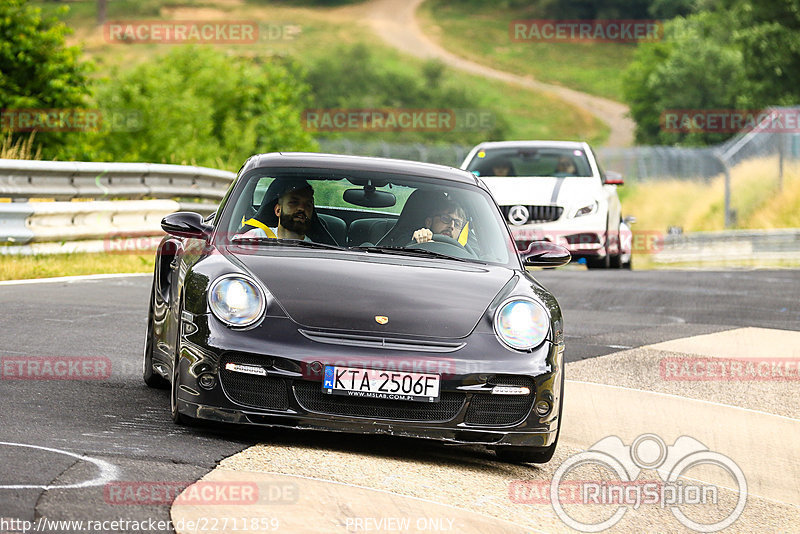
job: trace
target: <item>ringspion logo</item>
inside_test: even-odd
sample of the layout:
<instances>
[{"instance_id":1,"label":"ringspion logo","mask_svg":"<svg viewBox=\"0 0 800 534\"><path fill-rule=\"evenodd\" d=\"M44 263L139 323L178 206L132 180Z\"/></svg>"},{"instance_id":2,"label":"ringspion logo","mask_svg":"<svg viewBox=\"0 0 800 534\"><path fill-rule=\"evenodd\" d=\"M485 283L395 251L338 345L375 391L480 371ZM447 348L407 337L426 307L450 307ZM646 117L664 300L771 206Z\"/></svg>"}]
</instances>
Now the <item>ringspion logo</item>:
<instances>
[{"instance_id":1,"label":"ringspion logo","mask_svg":"<svg viewBox=\"0 0 800 534\"><path fill-rule=\"evenodd\" d=\"M745 508L748 494L747 481L741 468L730 458L720 453L712 451L701 442L688 436L681 436L670 446L656 434L641 434L628 446L618 436L609 436L592 445L588 450L570 457L557 468L550 484L549 497L556 515L568 526L580 532L600 532L616 525L630 509L636 510L646 504L668 509L681 525L698 532L716 532L729 527L739 518ZM699 481L692 476L709 468L724 475L723 486ZM692 519L698 507L713 508L717 522L709 523ZM644 470L655 470L661 480L638 480ZM596 474L599 470L609 474L602 480L597 480ZM727 488L731 488L736 498L726 499ZM591 479L581 477L580 473L595 473ZM512 497L518 497L521 491L517 488Z\"/></svg>"}]
</instances>

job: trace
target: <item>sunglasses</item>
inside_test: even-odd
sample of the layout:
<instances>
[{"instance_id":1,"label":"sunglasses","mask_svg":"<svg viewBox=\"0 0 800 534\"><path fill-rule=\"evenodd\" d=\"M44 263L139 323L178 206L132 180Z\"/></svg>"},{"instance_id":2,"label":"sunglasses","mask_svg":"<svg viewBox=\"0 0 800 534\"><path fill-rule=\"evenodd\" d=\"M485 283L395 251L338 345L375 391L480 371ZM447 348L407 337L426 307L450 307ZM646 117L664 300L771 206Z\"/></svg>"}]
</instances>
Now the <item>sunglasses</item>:
<instances>
[{"instance_id":1,"label":"sunglasses","mask_svg":"<svg viewBox=\"0 0 800 534\"><path fill-rule=\"evenodd\" d=\"M449 226L452 222L457 230L463 227L465 223L465 221L455 218L450 217L449 215L444 214L434 216L438 219L444 224Z\"/></svg>"}]
</instances>

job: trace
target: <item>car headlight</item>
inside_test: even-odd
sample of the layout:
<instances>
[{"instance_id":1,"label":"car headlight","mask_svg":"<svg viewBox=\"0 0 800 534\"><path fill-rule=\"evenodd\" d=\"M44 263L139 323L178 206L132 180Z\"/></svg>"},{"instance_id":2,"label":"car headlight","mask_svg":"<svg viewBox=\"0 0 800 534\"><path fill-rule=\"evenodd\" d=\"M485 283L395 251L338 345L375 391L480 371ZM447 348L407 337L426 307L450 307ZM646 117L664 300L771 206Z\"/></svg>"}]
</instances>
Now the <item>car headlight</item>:
<instances>
[{"instance_id":1,"label":"car headlight","mask_svg":"<svg viewBox=\"0 0 800 534\"><path fill-rule=\"evenodd\" d=\"M598 208L598 202L594 201L593 203L584 206L578 209L572 217L578 217L592 214L596 212Z\"/></svg>"},{"instance_id":2,"label":"car headlight","mask_svg":"<svg viewBox=\"0 0 800 534\"><path fill-rule=\"evenodd\" d=\"M208 303L213 314L222 322L233 327L245 327L253 325L262 317L266 308L266 298L263 292L256 283L244 277L237 275L226 275L215 280L208 293Z\"/></svg>"},{"instance_id":3,"label":"car headlight","mask_svg":"<svg viewBox=\"0 0 800 534\"><path fill-rule=\"evenodd\" d=\"M550 326L550 317L543 305L535 301L521 298L516 298L506 302L498 308L494 320L494 329L499 339L511 348L519 350L529 350L541 344L547 336Z\"/></svg>"}]
</instances>

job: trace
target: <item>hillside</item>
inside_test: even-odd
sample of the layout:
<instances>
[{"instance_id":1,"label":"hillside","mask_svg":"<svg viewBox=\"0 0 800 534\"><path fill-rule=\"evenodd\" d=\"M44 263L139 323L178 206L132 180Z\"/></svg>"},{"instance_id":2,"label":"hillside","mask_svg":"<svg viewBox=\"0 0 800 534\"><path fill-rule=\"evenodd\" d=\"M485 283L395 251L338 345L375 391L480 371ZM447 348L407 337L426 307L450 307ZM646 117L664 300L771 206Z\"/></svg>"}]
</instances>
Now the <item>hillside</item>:
<instances>
[{"instance_id":1,"label":"hillside","mask_svg":"<svg viewBox=\"0 0 800 534\"><path fill-rule=\"evenodd\" d=\"M258 61L274 58L291 57L307 68L329 56L338 47L364 45L381 60L385 70L421 76L426 62L399 54L389 47L379 43L372 32L359 18L360 3L335 7L297 7L286 2L266 2L262 0L212 0L201 2L190 0L178 0L171 2L117 0L108 4L107 20L244 20L258 22L260 35L257 43L235 44L203 44ZM497 81L490 81L446 68L442 79L452 85L458 86L481 103L481 110L488 110L498 123L507 125L506 138L535 138L580 139L599 144L607 138L608 127L584 111L578 110L551 96ZM97 65L95 77L114 77L116 69L125 70L168 52L176 44L122 44L109 42L95 20L95 0L80 0L69 3L69 11L62 19L76 31L69 41L83 46L85 56ZM459 137L450 132L443 132L434 142L474 143L475 139ZM36 1L46 11L55 11L53 2ZM394 141L396 137L391 132L377 135L388 142ZM370 107L367 100L362 107Z\"/></svg>"}]
</instances>

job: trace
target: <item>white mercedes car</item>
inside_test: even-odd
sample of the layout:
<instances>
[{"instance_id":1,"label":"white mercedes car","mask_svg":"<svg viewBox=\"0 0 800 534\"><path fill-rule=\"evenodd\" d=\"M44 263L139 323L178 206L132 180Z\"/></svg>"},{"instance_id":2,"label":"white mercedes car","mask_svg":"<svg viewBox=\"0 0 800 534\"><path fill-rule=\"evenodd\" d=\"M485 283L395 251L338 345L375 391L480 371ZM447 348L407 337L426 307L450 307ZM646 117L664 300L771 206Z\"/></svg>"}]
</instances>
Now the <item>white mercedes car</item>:
<instances>
[{"instance_id":1,"label":"white mercedes car","mask_svg":"<svg viewBox=\"0 0 800 534\"><path fill-rule=\"evenodd\" d=\"M621 206L616 188L624 183L621 174L603 170L589 145L583 142L547 141L483 142L471 150L460 167L472 172L485 182L506 218L520 250L526 250L533 241L547 240L567 247L575 260L586 264L588 268L631 267L631 231L621 214Z\"/></svg>"}]
</instances>

